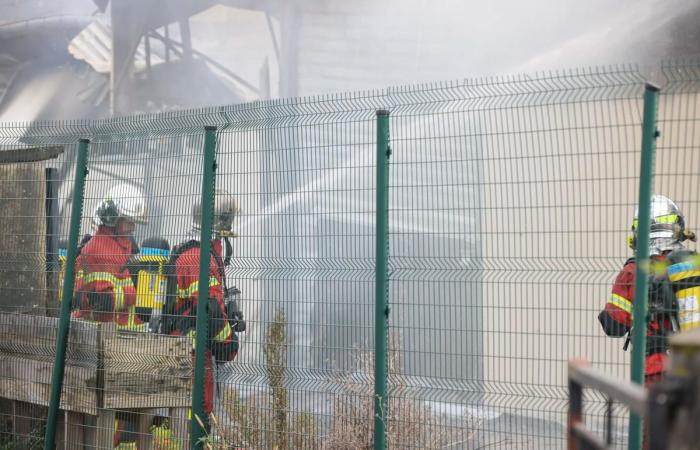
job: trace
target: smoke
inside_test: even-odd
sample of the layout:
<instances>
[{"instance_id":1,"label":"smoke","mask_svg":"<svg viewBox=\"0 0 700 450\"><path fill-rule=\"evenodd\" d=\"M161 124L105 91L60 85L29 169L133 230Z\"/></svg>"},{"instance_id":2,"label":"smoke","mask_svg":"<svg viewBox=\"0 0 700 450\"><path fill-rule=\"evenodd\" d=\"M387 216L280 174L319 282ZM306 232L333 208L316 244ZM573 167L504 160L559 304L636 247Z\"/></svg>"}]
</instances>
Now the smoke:
<instances>
[{"instance_id":1,"label":"smoke","mask_svg":"<svg viewBox=\"0 0 700 450\"><path fill-rule=\"evenodd\" d=\"M272 96L308 95L341 91L381 88L386 86L564 68L625 63L651 64L665 58L700 53L700 40L696 39L700 25L700 3L679 0L665 2L622 0L614 2L595 0L587 2L557 0L474 2L447 0L436 2L421 0L355 1L326 0L298 2L296 8L271 11L279 46L297 52L290 62L276 55L262 13L218 7L219 12L204 12L199 19L198 39L210 55L235 70L242 70L250 83L256 84L257 70L266 58L273 73ZM283 89L284 78L296 78L296 89Z\"/></svg>"},{"instance_id":2,"label":"smoke","mask_svg":"<svg viewBox=\"0 0 700 450\"><path fill-rule=\"evenodd\" d=\"M262 99L379 88L395 85L621 63L654 64L664 58L700 54L700 3L682 0L657 1L653 0L591 0L586 2L567 0L468 2L461 0L393 0L377 1L310 0L252 3L248 10L226 0L179 11L158 1L123 3L120 36L124 36L126 24L136 23L140 15L172 19L170 27L151 30L176 42L182 39L178 22L188 15L194 58L188 62L179 60L176 51L156 39L149 40L153 66L145 74L144 43L139 47L131 80L122 85L122 93L128 98L116 110L107 97L109 73L85 79L90 68L67 52L68 43L54 38L51 30L35 28L33 39L15 37L18 22L69 15L88 18L99 10L91 0L65 0L53 3L50 10L27 4L18 7L0 3L0 36L0 59L11 63L0 65L0 120L19 120L90 117L206 106ZM34 89L33 76L43 83L65 85L72 72L77 84L89 86L79 93L63 90ZM53 48L58 41L64 48L61 52ZM61 108L48 107L60 103Z\"/></svg>"}]
</instances>

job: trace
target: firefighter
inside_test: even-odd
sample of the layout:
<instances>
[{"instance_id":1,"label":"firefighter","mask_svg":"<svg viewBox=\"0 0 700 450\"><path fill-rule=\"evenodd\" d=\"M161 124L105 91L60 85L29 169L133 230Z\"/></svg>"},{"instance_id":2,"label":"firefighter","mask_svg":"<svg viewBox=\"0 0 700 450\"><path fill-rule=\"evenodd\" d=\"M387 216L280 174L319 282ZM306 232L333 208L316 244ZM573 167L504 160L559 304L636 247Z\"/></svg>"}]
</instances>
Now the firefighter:
<instances>
[{"instance_id":1,"label":"firefighter","mask_svg":"<svg viewBox=\"0 0 700 450\"><path fill-rule=\"evenodd\" d=\"M649 308L648 323L646 327L647 341L645 363L645 383L646 387L663 377L666 359L668 335L699 321L696 303L686 299L682 303L687 306L685 313L679 313L678 295L692 296L695 290L688 289L687 280L693 276L693 271L686 261L697 261L695 252L689 251L681 242L688 240L695 240L695 235L686 229L684 216L673 201L663 195L653 195L651 203L650 255L648 304ZM632 324L632 312L634 297L636 261L633 257L626 261L614 282L609 300L598 317L604 331L609 337L628 337L623 347L627 349ZM633 235L628 238L628 244L632 249L636 248L638 220L638 212L636 210L632 226ZM684 325L679 325L679 319Z\"/></svg>"},{"instance_id":2,"label":"firefighter","mask_svg":"<svg viewBox=\"0 0 700 450\"><path fill-rule=\"evenodd\" d=\"M77 310L73 310L72 317L84 320L102 322L115 322L119 332L147 332L147 325L136 315L136 290L128 268L133 255L138 252L133 236L136 225L146 223L146 208L145 199L140 190L127 184L121 184L110 189L96 209L97 228L82 248L76 262L76 270L82 272L82 276L76 280L76 296ZM136 449L136 437L137 421L133 413L118 412L115 420L113 440L115 449Z\"/></svg>"},{"instance_id":3,"label":"firefighter","mask_svg":"<svg viewBox=\"0 0 700 450\"><path fill-rule=\"evenodd\" d=\"M204 410L206 417L201 418L205 424L214 407L214 363L219 364L234 360L238 351L238 339L235 332L244 330L243 314L236 310L233 317L228 317L226 305L226 293L225 258L222 242L228 247L227 240L235 235L231 230L234 217L238 211L238 205L232 195L225 191L216 190L211 242L211 253L208 286L208 326L209 332L205 362L205 377ZM162 320L162 330L165 334L188 336L195 340L197 302L200 288L199 281L201 218L201 205L197 203L192 208L193 227L186 240L174 248L167 268L168 274L167 298Z\"/></svg>"},{"instance_id":4,"label":"firefighter","mask_svg":"<svg viewBox=\"0 0 700 450\"><path fill-rule=\"evenodd\" d=\"M138 189L126 184L120 184L111 189L97 208L98 226L94 234L82 248L76 263L78 271L82 271L82 276L77 283L76 292L78 299L78 309L73 312L73 317L101 322L115 322L118 330L139 331L147 331L145 324L140 320L135 311L136 293L134 284L128 269L133 254L139 251L132 237L136 224L146 224L146 211L144 195Z\"/></svg>"}]
</instances>

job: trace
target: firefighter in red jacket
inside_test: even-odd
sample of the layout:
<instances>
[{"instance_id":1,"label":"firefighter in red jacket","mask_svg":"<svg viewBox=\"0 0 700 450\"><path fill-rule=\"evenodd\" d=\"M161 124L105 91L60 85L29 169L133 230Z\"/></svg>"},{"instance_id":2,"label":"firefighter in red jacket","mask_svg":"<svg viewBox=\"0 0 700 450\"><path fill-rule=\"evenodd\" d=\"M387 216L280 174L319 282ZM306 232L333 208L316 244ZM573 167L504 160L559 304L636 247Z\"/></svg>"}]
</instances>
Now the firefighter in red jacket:
<instances>
[{"instance_id":1,"label":"firefighter in red jacket","mask_svg":"<svg viewBox=\"0 0 700 450\"><path fill-rule=\"evenodd\" d=\"M76 287L78 309L73 312L73 318L103 322L115 322L118 330L147 331L146 325L139 318L135 310L136 290L128 268L133 254L138 253L133 237L133 233L137 223L146 223L146 213L145 200L141 192L135 187L125 184L121 184L111 189L98 206L96 212L99 224L93 235L82 248L76 263L78 271L82 273Z\"/></svg>"},{"instance_id":2,"label":"firefighter in red jacket","mask_svg":"<svg viewBox=\"0 0 700 450\"><path fill-rule=\"evenodd\" d=\"M648 300L649 308L649 320L647 326L647 343L645 363L645 384L648 386L661 378L665 369L668 335L678 330L678 308L674 289L668 281L667 272L670 256L683 254L687 251L681 242L687 239L695 240L694 234L685 228L685 220L680 210L673 201L663 195L653 195L651 205L650 253L651 262L650 268ZM599 320L605 333L612 337L628 336L623 349L627 348L632 324L632 313L634 297L636 263L634 258L629 258L615 279L610 297L603 310L599 315ZM632 226L633 234L628 240L629 246L634 249L636 245L638 218L636 211Z\"/></svg>"},{"instance_id":3,"label":"firefighter in red jacket","mask_svg":"<svg viewBox=\"0 0 700 450\"><path fill-rule=\"evenodd\" d=\"M127 184L121 184L112 188L97 207L93 219L96 229L85 242L76 261L77 271L82 274L76 281L76 298L77 308L72 314L73 318L101 322L115 322L117 330L132 332L147 332L147 324L143 323L136 313L136 290L128 268L133 254L138 252L133 236L136 224L146 222L146 210L144 197L140 190ZM117 412L113 442L115 449L136 449L136 419L131 412Z\"/></svg>"},{"instance_id":4,"label":"firefighter in red jacket","mask_svg":"<svg viewBox=\"0 0 700 450\"><path fill-rule=\"evenodd\" d=\"M245 323L240 312L230 311L230 318L226 306L226 292L225 259L222 246L222 241L232 236L232 222L238 210L238 206L233 196L224 191L216 191L212 234L208 289L209 336L205 362L205 377L204 410L207 417L201 419L206 422L214 407L214 370L212 358L219 363L231 361L236 357L238 349L238 341L235 331L244 331ZM173 335L185 335L195 339L197 301L200 287L199 281L201 220L201 205L195 204L192 209L193 219L193 228L188 238L174 249L168 265L168 296L162 318L162 332Z\"/></svg>"}]
</instances>

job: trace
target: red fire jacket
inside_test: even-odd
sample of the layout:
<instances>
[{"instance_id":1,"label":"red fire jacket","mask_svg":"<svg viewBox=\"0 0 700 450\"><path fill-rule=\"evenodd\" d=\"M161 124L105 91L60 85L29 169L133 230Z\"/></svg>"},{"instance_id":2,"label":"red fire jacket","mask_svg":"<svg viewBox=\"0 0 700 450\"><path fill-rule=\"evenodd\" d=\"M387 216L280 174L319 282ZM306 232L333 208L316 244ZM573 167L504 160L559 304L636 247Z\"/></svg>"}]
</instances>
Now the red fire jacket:
<instances>
[{"instance_id":1,"label":"red fire jacket","mask_svg":"<svg viewBox=\"0 0 700 450\"><path fill-rule=\"evenodd\" d=\"M208 289L209 305L209 326L208 347L205 370L205 401L204 409L207 414L213 411L213 377L211 360L212 354L217 361L231 361L236 357L238 348L238 341L227 317L224 298L225 275L222 254L222 248L220 240L213 240L211 247L211 254ZM170 334L181 335L188 335L195 339L197 301L199 293L199 281L200 247L198 241L191 241L180 246L182 253L175 249L175 276L177 283L177 299L175 305L175 313L181 320L176 321L175 330Z\"/></svg>"},{"instance_id":2,"label":"red fire jacket","mask_svg":"<svg viewBox=\"0 0 700 450\"><path fill-rule=\"evenodd\" d=\"M131 237L115 235L112 228L100 226L95 234L82 249L76 262L77 270L83 274L76 280L76 297L78 301L78 309L71 314L76 318L104 322L114 321L119 329L126 329L136 331L147 331L146 326L135 313L136 291L128 270L127 265L132 254L133 244Z\"/></svg>"},{"instance_id":3,"label":"red fire jacket","mask_svg":"<svg viewBox=\"0 0 700 450\"><path fill-rule=\"evenodd\" d=\"M603 310L599 315L599 319L604 331L608 336L621 337L625 335L630 331L632 324L632 311L635 294L635 277L636 265L634 259L629 259L618 274L613 284L610 297ZM667 321L651 320L647 328L647 344L645 364L645 377L655 377L663 372L666 360L666 347L665 336L671 332L670 325ZM665 256L651 258L657 261L665 261Z\"/></svg>"}]
</instances>

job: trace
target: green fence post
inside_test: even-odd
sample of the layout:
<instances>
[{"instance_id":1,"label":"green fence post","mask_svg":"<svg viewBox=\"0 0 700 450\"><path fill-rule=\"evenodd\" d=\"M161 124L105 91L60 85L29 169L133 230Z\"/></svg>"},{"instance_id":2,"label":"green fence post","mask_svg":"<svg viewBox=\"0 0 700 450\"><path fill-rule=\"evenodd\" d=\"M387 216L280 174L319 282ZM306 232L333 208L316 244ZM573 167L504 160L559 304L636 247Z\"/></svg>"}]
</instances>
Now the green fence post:
<instances>
[{"instance_id":1,"label":"green fence post","mask_svg":"<svg viewBox=\"0 0 700 450\"><path fill-rule=\"evenodd\" d=\"M194 380L192 395L191 445L192 450L202 448L201 438L209 431L202 428L197 421L197 417L207 425L208 418L204 414L205 355L207 350L208 330L208 310L210 261L211 253L212 219L213 211L216 164L216 134L217 128L213 126L205 126L204 156L201 201L201 233L199 285L197 305Z\"/></svg>"},{"instance_id":2,"label":"green fence post","mask_svg":"<svg viewBox=\"0 0 700 450\"><path fill-rule=\"evenodd\" d=\"M387 390L388 364L387 357L387 333L389 312L388 297L388 205L389 195L388 191L389 161L391 150L389 144L389 111L379 109L376 113L377 121L377 161L376 184L376 234L375 323L375 375L374 398L374 450L386 450L386 435L388 411Z\"/></svg>"},{"instance_id":3,"label":"green fence post","mask_svg":"<svg viewBox=\"0 0 700 450\"><path fill-rule=\"evenodd\" d=\"M659 88L648 82L645 87L643 121L638 214L638 226L635 255L636 261L635 296L633 306L633 318L631 368L631 379L633 383L644 385L644 368L646 348L646 332L648 301L647 294L648 286L650 223L651 203L655 141L658 134L656 127L656 119L658 102ZM629 450L641 450L643 438L642 417L632 413L630 417L629 440Z\"/></svg>"},{"instance_id":4,"label":"green fence post","mask_svg":"<svg viewBox=\"0 0 700 450\"><path fill-rule=\"evenodd\" d=\"M70 325L70 314L74 290L75 266L84 198L84 191L85 179L88 172L86 165L89 140L85 139L79 139L75 177L69 236L69 241L62 295L62 299L56 344L56 351L52 375L51 390L44 443L44 450L53 450L55 446L55 434L64 376L65 361Z\"/></svg>"}]
</instances>

